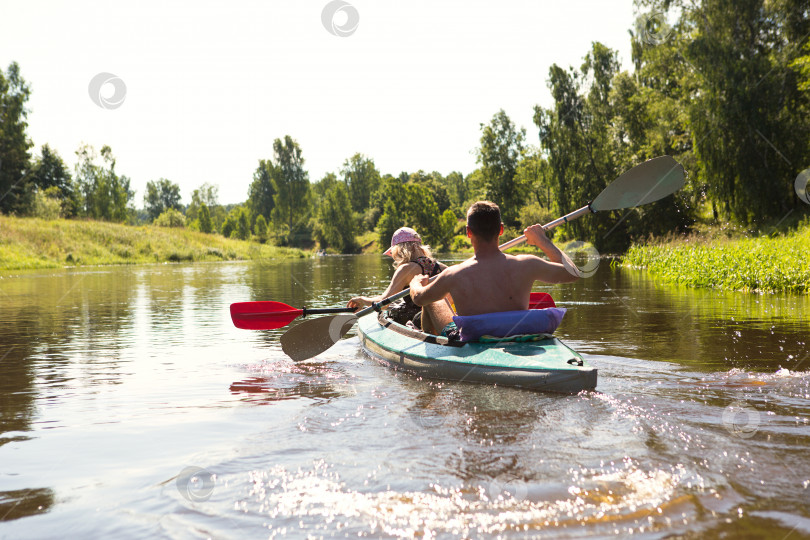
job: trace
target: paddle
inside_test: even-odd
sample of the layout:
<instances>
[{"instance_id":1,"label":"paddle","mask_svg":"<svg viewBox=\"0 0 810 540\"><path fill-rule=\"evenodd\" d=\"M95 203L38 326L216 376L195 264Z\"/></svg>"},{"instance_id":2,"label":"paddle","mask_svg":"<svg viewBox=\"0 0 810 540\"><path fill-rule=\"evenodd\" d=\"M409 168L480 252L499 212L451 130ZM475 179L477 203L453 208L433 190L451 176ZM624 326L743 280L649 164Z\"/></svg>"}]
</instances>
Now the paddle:
<instances>
[{"instance_id":1,"label":"paddle","mask_svg":"<svg viewBox=\"0 0 810 540\"><path fill-rule=\"evenodd\" d=\"M282 302L270 301L256 301L252 302L241 302L231 304L230 311L233 323L237 328L252 330L270 330L284 327L297 318L309 315L323 314L352 313L357 308L307 308L297 309ZM548 293L538 292L531 292L529 309L541 309L555 306L554 301Z\"/></svg>"},{"instance_id":2,"label":"paddle","mask_svg":"<svg viewBox=\"0 0 810 540\"><path fill-rule=\"evenodd\" d=\"M553 299L549 293L537 292L531 292L530 295L529 305L529 309L542 309L550 307L557 307Z\"/></svg>"},{"instance_id":3,"label":"paddle","mask_svg":"<svg viewBox=\"0 0 810 540\"><path fill-rule=\"evenodd\" d=\"M603 190L590 204L542 226L547 230L587 214L599 211L627 208L653 202L673 193L683 187L685 179L684 168L669 156L662 156L645 162L624 173ZM348 332L357 319L373 311L379 311L392 302L410 293L408 288L399 293L354 313L321 318L303 322L288 330L280 339L283 351L294 361L307 360L327 350ZM502 251L525 241L525 236L521 236L498 246Z\"/></svg>"},{"instance_id":4,"label":"paddle","mask_svg":"<svg viewBox=\"0 0 810 540\"><path fill-rule=\"evenodd\" d=\"M297 309L282 302L270 301L256 301L254 302L243 302L230 304L230 312L233 322L236 328L254 330L267 330L280 328L285 326L300 316L304 317L317 314L352 313L356 308L307 308Z\"/></svg>"},{"instance_id":5,"label":"paddle","mask_svg":"<svg viewBox=\"0 0 810 540\"><path fill-rule=\"evenodd\" d=\"M677 191L683 187L685 182L685 173L683 167L670 156L661 156L647 161L627 171L611 183L591 202L585 206L553 221L543 226L547 230L576 219L586 214L602 211L616 210L635 207L659 200ZM501 251L526 241L525 234L500 246Z\"/></svg>"}]
</instances>

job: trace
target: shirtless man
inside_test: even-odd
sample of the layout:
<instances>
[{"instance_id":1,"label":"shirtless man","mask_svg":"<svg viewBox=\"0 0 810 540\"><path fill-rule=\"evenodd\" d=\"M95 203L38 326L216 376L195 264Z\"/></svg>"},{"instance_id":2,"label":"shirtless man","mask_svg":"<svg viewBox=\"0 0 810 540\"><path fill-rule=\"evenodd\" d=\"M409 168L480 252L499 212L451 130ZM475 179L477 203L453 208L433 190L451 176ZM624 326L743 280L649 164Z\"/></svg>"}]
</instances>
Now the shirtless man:
<instances>
[{"instance_id":1,"label":"shirtless man","mask_svg":"<svg viewBox=\"0 0 810 540\"><path fill-rule=\"evenodd\" d=\"M471 240L475 256L442 272L433 282L429 283L427 275L417 275L410 283L410 294L414 303L424 308L423 330L438 335L451 323L454 314L446 302L437 302L450 293L458 315L477 315L485 313L524 310L528 309L531 289L536 279L548 283L569 283L579 279L578 270L567 255L561 251L548 239L542 226L538 224L526 228L524 232L528 243L541 249L548 256L548 261L530 254L510 255L498 250L498 238L503 232L499 206L489 201L480 201L473 204L467 212L467 235Z\"/></svg>"}]
</instances>

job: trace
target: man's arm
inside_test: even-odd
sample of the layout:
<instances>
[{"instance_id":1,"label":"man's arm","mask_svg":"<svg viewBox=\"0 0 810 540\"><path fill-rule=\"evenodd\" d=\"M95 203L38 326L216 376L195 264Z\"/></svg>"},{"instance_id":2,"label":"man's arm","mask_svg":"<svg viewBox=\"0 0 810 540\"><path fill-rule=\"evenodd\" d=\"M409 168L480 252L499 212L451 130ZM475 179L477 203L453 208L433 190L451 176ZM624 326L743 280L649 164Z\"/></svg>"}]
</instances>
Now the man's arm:
<instances>
[{"instance_id":1,"label":"man's arm","mask_svg":"<svg viewBox=\"0 0 810 540\"><path fill-rule=\"evenodd\" d=\"M410 283L410 295L414 303L418 306L423 306L441 300L450 293L449 288L452 278L452 272L448 271L444 271L438 275L434 282L429 282L429 277L423 274L415 276Z\"/></svg>"},{"instance_id":2,"label":"man's arm","mask_svg":"<svg viewBox=\"0 0 810 540\"><path fill-rule=\"evenodd\" d=\"M543 264L539 265L542 275L541 280L551 283L565 283L577 281L581 275L580 271L567 255L563 252L546 236L545 231L541 225L537 224L529 227L524 230L525 235L528 243L541 249L549 259L550 263L540 260Z\"/></svg>"}]
</instances>

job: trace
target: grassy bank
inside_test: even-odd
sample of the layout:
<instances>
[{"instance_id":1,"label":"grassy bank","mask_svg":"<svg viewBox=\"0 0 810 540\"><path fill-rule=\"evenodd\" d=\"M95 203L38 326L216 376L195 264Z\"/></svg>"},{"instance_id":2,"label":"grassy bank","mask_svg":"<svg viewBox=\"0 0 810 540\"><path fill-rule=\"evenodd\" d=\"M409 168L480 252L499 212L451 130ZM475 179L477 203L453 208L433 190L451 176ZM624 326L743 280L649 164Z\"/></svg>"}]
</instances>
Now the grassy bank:
<instances>
[{"instance_id":1,"label":"grassy bank","mask_svg":"<svg viewBox=\"0 0 810 540\"><path fill-rule=\"evenodd\" d=\"M46 220L0 216L0 270L51 268L80 265L127 264L165 262L241 260L265 258L302 257L308 253L297 249L276 247L181 229L144 226L137 227L105 222L74 220Z\"/></svg>"},{"instance_id":2,"label":"grassy bank","mask_svg":"<svg viewBox=\"0 0 810 540\"><path fill-rule=\"evenodd\" d=\"M693 287L721 288L731 290L775 292L786 291L805 293L810 292L810 223L806 223L796 231L785 236L730 239L708 239L696 237L653 244L632 246L622 261L625 266L644 268L664 282L684 284Z\"/></svg>"}]
</instances>

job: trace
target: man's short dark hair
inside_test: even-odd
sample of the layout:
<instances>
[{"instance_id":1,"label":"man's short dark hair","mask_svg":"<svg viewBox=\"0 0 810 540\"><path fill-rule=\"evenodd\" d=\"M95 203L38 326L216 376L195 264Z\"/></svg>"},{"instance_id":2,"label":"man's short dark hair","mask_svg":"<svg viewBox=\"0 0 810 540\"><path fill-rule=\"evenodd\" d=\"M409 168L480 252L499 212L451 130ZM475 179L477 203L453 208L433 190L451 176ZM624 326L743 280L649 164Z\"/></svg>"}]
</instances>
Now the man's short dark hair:
<instances>
[{"instance_id":1,"label":"man's short dark hair","mask_svg":"<svg viewBox=\"0 0 810 540\"><path fill-rule=\"evenodd\" d=\"M486 241L497 238L500 233L501 224L501 214L498 205L490 201L477 201L471 205L467 213L467 226L474 235Z\"/></svg>"}]
</instances>

